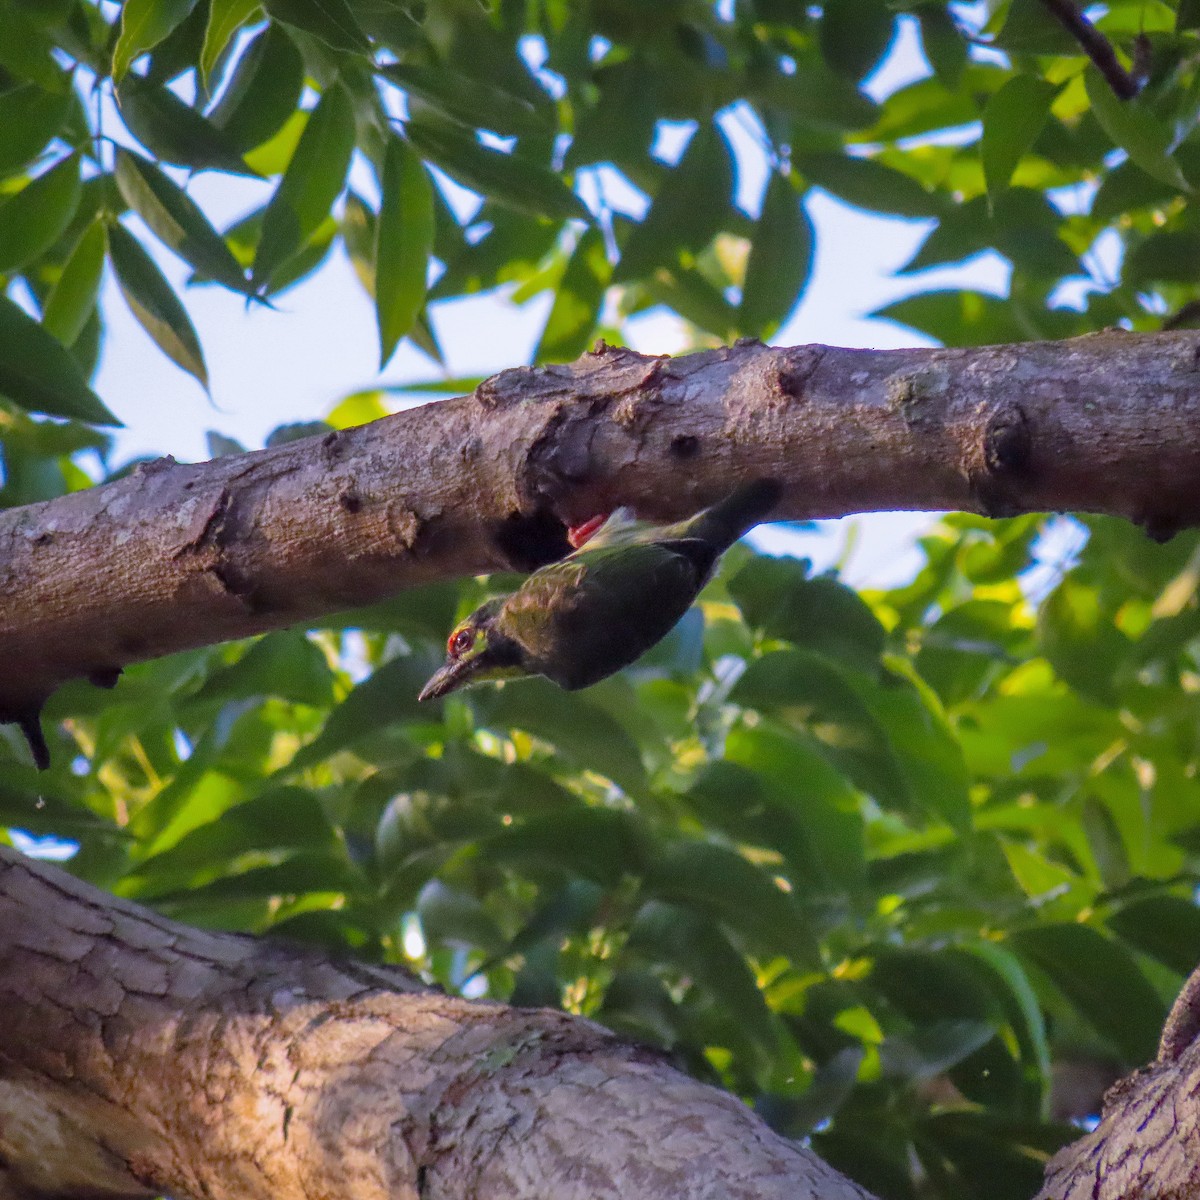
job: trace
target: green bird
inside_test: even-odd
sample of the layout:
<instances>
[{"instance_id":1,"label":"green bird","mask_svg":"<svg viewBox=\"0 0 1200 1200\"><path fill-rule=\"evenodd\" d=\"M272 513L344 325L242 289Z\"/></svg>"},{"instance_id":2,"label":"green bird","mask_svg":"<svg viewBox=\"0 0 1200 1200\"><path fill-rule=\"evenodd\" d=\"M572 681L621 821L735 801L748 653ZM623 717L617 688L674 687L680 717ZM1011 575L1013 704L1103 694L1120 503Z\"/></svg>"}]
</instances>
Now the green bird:
<instances>
[{"instance_id":1,"label":"green bird","mask_svg":"<svg viewBox=\"0 0 1200 1200\"><path fill-rule=\"evenodd\" d=\"M776 480L761 479L742 486L723 500L681 522L661 527L635 521L624 508L571 530L575 552L534 572L515 593L487 601L453 630L447 642L447 661L423 687L419 700L438 699L467 684L541 674L569 691L591 686L636 660L666 635L689 609L721 556L742 535L766 517L778 501L782 489Z\"/></svg>"}]
</instances>

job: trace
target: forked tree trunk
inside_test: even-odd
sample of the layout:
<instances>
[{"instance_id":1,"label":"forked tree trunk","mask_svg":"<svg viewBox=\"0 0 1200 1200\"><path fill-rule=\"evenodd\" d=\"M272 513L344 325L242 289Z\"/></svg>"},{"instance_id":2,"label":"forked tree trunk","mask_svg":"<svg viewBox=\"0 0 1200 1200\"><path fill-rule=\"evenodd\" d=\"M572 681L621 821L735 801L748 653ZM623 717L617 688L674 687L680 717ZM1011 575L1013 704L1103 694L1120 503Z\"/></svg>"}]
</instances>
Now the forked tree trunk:
<instances>
[{"instance_id":1,"label":"forked tree trunk","mask_svg":"<svg viewBox=\"0 0 1200 1200\"><path fill-rule=\"evenodd\" d=\"M0 1200L149 1200L158 1195L205 1200L722 1200L872 1200L803 1147L776 1136L738 1100L678 1073L654 1052L624 1044L595 1024L566 1014L449 998L397 968L378 967L241 935L194 930L107 895L58 870L0 847ZM1186 1002L1172 1014L1158 1061L1112 1091L1104 1124L1056 1157L1038 1200L1182 1200L1199 1196L1200 1048L1191 1042L1195 1016Z\"/></svg>"},{"instance_id":2,"label":"forked tree trunk","mask_svg":"<svg viewBox=\"0 0 1200 1200\"><path fill-rule=\"evenodd\" d=\"M774 1134L738 1100L675 1071L657 1053L624 1044L594 1023L565 1014L449 998L396 968L380 968L239 935L192 930L98 891L64 873L0 847L0 1198L194 1198L198 1200L682 1200L870 1200L807 1150Z\"/></svg>"}]
</instances>

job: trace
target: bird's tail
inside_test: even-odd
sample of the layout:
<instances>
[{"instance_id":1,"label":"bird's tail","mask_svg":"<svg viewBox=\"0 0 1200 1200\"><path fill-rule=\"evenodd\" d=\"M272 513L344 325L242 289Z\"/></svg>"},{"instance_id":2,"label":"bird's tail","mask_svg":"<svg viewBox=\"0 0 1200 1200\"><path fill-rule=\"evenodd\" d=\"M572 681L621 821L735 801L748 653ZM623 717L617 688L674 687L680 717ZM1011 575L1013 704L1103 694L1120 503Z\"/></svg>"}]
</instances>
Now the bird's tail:
<instances>
[{"instance_id":1,"label":"bird's tail","mask_svg":"<svg viewBox=\"0 0 1200 1200\"><path fill-rule=\"evenodd\" d=\"M783 489L779 481L772 478L760 478L740 486L724 499L703 510L685 522L681 531L686 537L699 539L713 546L719 556L745 533L768 516L780 499Z\"/></svg>"}]
</instances>

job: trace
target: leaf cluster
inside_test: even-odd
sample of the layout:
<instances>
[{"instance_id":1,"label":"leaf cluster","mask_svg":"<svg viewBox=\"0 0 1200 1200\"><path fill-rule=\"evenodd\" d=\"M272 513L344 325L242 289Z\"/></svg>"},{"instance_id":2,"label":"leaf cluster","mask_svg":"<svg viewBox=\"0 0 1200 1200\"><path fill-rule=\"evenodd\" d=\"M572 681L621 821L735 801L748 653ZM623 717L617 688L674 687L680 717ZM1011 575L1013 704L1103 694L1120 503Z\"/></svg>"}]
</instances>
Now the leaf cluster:
<instances>
[{"instance_id":1,"label":"leaf cluster","mask_svg":"<svg viewBox=\"0 0 1200 1200\"><path fill-rule=\"evenodd\" d=\"M952 344L1054 337L1117 322L1152 329L1170 312L1190 320L1197 235L1188 201L1200 169L1195 128L1200 106L1196 21L1188 6L1112 4L1097 23L1122 56L1137 52L1150 65L1140 96L1123 102L1036 0L1007 0L981 17L955 5L832 0L820 8L747 0L738 4L426 0L130 0L119 6L87 0L4 0L0 5L0 279L1 394L21 409L102 424L115 420L87 385L102 341L98 291L106 261L132 311L164 353L206 386L204 347L162 264L170 252L191 277L264 303L313 272L340 241L375 301L382 365L405 337L440 361L430 306L512 284L518 301L553 293L537 357L572 358L600 334L617 340L628 317L666 306L708 339L772 335L803 295L816 249L806 203L817 190L874 213L925 222L928 234L904 270L913 292L880 313ZM1013 268L1008 297L946 291L922 282L925 269L961 262L990 250ZM262 200L222 229L194 197L193 179L206 171L238 175ZM889 92L874 80L899 38L909 61L922 49L929 72Z\"/></svg>"}]
</instances>

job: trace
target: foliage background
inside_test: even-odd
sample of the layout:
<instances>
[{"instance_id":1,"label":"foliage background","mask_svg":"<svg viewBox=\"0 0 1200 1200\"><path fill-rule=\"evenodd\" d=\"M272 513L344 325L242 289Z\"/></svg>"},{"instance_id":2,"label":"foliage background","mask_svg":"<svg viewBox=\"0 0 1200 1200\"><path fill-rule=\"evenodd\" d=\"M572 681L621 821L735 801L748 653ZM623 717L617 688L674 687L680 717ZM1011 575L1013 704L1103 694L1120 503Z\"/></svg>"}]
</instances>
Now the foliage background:
<instances>
[{"instance_id":1,"label":"foliage background","mask_svg":"<svg viewBox=\"0 0 1200 1200\"><path fill-rule=\"evenodd\" d=\"M769 1120L884 1197L1025 1197L1037 1190L1045 1157L1096 1113L1104 1084L1151 1056L1168 1003L1200 956L1197 537L1156 545L1121 523L1087 518L1079 559L1052 574L1033 569L1044 522L953 516L922 540L924 567L905 587L861 595L802 561L737 550L676 634L635 667L580 696L529 681L418 708L414 699L455 619L506 580L447 582L315 629L193 652L130 669L111 694L78 683L52 699L54 770L39 777L10 729L0 731L0 824L68 846L78 874L191 922L282 934L410 965L451 990L584 1012L743 1095ZM1151 70L1139 99L1122 104L1035 0L983 4L785 3L325 0L0 0L0 431L4 506L50 498L113 471L103 403L89 387L106 319L95 298L106 271L165 355L203 381L204 348L158 262L165 247L204 280L258 302L278 296L344 243L376 305L381 362L406 338L439 360L429 307L508 284L554 297L537 358L572 358L600 335L619 342L630 316L664 306L689 321L696 343L773 334L805 288L814 244L804 198L817 187L866 209L936 221L910 265L916 291L888 315L951 345L1188 322L1200 261L1190 191L1200 177L1197 6L1114 2L1098 23L1124 53L1143 34ZM891 44L899 15L916 22L933 73L876 103L861 86ZM920 289L920 270L992 249L1012 264L1009 296ZM257 178L262 207L220 232L188 196L202 170ZM762 197L742 208L731 121L749 133L771 166ZM328 415L335 427L383 412L378 395L354 395ZM657 156L665 128L689 135L677 161ZM448 177L481 197L469 212L449 204ZM346 189L351 162L375 175L371 188Z\"/></svg>"}]
</instances>

